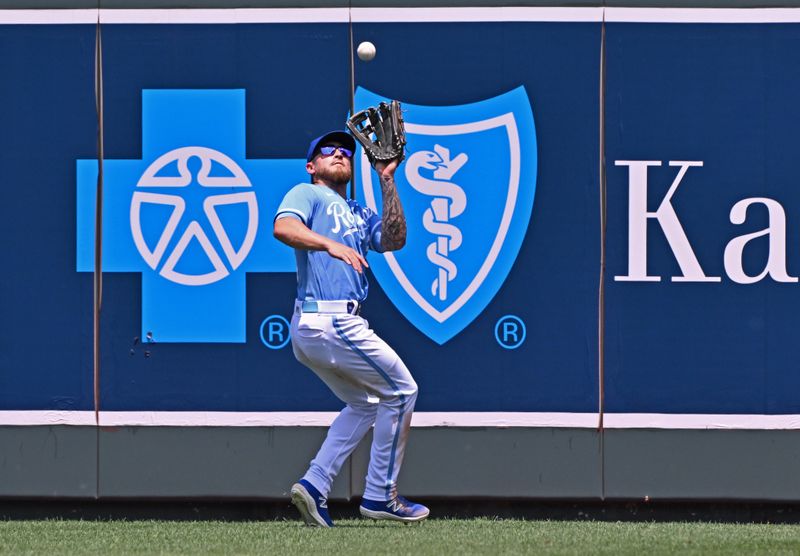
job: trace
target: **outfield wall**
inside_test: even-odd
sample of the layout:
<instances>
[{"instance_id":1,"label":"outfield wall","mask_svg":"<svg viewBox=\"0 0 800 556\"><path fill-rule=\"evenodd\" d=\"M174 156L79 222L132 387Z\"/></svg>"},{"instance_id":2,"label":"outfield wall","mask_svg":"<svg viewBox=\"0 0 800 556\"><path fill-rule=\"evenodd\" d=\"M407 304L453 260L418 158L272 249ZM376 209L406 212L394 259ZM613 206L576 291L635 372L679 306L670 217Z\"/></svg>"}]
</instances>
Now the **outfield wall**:
<instances>
[{"instance_id":1,"label":"outfield wall","mask_svg":"<svg viewBox=\"0 0 800 556\"><path fill-rule=\"evenodd\" d=\"M698 9L612 6L414 7L248 4L237 10L212 5L118 4L99 10L54 2L33 10L3 1L0 19L2 177L8 186L0 214L6 245L0 338L0 496L281 498L312 456L340 404L318 379L294 360L287 336L295 282L293 254L271 237L271 218L285 191L304 179L304 154L311 137L342 126L347 114L392 97L404 102L409 154L398 180L409 226L408 246L394 255L370 255L371 292L363 314L410 366L421 388L401 484L411 496L570 499L676 499L800 500L800 487L792 474L800 451L796 324L800 267L798 170L793 152L800 113L800 8ZM331 497L348 500L362 489L368 451L366 444L353 457ZM362 203L378 208L381 194L359 153L355 170L355 194ZM352 47L367 39L378 45L375 61L351 60ZM102 283L102 306L95 312L95 286ZM102 274L94 273L100 245Z\"/></svg>"}]
</instances>

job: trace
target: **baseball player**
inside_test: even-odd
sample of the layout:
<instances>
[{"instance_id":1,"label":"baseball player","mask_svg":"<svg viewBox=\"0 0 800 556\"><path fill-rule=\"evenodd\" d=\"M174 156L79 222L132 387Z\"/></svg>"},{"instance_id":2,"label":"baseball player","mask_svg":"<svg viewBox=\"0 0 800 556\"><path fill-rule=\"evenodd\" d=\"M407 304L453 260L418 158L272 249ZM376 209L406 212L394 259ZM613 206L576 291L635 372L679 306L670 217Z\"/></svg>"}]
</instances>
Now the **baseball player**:
<instances>
[{"instance_id":1,"label":"baseball player","mask_svg":"<svg viewBox=\"0 0 800 556\"><path fill-rule=\"evenodd\" d=\"M396 487L418 389L409 371L395 351L370 329L367 321L359 315L368 292L366 255L370 248L379 252L399 250L406 241L406 222L394 181L398 160L375 164L382 188L382 216L346 197L346 187L352 176L352 157L356 147L353 137L345 131L332 131L313 140L308 148L306 169L312 182L299 184L287 193L278 209L274 222L274 236L295 249L297 265L297 294L291 326L292 347L295 357L317 374L346 406L332 423L325 440L305 475L291 489L292 502L309 526L333 527L327 508L327 499L333 481L346 459L374 424L374 432L365 490L360 507L360 513L366 517L410 522L424 520L430 514L427 507L409 501L398 495Z\"/></svg>"}]
</instances>

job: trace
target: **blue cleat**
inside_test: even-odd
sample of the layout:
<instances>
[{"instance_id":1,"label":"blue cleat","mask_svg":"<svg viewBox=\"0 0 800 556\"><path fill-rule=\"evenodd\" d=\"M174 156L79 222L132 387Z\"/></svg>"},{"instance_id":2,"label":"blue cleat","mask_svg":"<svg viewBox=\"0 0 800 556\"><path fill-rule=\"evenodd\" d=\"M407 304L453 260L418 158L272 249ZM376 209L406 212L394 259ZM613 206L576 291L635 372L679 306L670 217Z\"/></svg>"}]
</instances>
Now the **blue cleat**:
<instances>
[{"instance_id":1,"label":"blue cleat","mask_svg":"<svg viewBox=\"0 0 800 556\"><path fill-rule=\"evenodd\" d=\"M334 526L327 509L327 499L312 485L307 481L302 479L291 487L291 498L292 504L296 506L306 524L310 526L324 527L328 528Z\"/></svg>"},{"instance_id":2,"label":"blue cleat","mask_svg":"<svg viewBox=\"0 0 800 556\"><path fill-rule=\"evenodd\" d=\"M411 502L400 496L396 496L394 499L387 501L378 501L363 499L360 506L360 512L363 516L377 520L381 519L407 522L415 522L424 520L430 513L429 509L423 505Z\"/></svg>"}]
</instances>

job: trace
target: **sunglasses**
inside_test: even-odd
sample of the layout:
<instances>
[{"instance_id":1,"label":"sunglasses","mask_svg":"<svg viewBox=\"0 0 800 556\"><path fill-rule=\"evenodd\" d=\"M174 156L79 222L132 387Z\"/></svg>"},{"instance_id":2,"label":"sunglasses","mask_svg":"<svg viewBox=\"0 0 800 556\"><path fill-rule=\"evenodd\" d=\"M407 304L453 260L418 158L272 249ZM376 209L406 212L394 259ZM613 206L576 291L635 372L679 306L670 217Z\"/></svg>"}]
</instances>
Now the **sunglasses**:
<instances>
[{"instance_id":1,"label":"sunglasses","mask_svg":"<svg viewBox=\"0 0 800 556\"><path fill-rule=\"evenodd\" d=\"M318 149L320 153L323 157L327 157L333 155L337 149L347 158L352 158L354 152L344 147L338 146L323 146Z\"/></svg>"}]
</instances>

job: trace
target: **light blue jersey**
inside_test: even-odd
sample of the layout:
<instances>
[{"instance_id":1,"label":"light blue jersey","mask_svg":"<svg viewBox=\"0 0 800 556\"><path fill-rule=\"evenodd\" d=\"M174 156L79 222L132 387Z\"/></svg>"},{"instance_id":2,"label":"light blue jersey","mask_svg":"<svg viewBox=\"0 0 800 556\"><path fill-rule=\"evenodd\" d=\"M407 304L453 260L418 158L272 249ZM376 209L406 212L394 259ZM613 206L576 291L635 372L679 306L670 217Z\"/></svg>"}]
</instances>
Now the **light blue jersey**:
<instances>
[{"instance_id":1,"label":"light blue jersey","mask_svg":"<svg viewBox=\"0 0 800 556\"><path fill-rule=\"evenodd\" d=\"M323 185L299 184L287 193L278 209L275 219L294 216L315 232L352 248L366 258L369 249L382 252L381 243L382 219L369 208L362 207L354 200L346 200L331 189ZM331 257L327 252L295 249L298 277L297 300L350 300L365 301L368 291L368 283L365 273L360 274L344 261Z\"/></svg>"}]
</instances>

